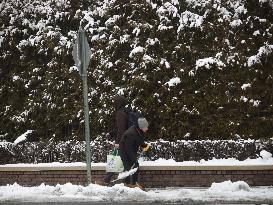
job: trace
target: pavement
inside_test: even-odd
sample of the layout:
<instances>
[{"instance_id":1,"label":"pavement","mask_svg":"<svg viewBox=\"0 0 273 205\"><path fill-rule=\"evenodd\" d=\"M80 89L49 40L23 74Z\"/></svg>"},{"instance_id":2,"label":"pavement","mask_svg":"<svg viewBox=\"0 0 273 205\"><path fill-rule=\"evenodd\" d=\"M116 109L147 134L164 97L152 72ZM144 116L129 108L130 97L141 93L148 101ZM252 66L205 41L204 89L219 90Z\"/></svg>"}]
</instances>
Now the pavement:
<instances>
[{"instance_id":1,"label":"pavement","mask_svg":"<svg viewBox=\"0 0 273 205\"><path fill-rule=\"evenodd\" d=\"M159 198L155 198L152 202L146 201L141 201L143 196L144 195L134 196L133 198L127 197L127 200L118 202L120 199L114 198L112 202L110 198L106 201L92 201L88 199L80 198L70 198L72 199L57 197L45 199L49 201L35 202L36 198L35 194L33 199L25 197L21 202L19 198L13 197L0 201L0 205L111 205L172 205L240 205L273 205L273 198L267 197L265 198L261 197L257 197L257 199L251 199L251 201L247 199L241 199L236 195L230 195L230 193L226 193L222 196L217 197L211 201L208 201L206 192L204 195L206 188L197 188L192 187L187 188L194 191L195 195L191 198L181 194L181 200L174 202L162 201L161 202ZM171 188L167 191L159 188L160 189L147 189L147 191L153 191L161 196L166 196L166 194L172 197L176 194ZM272 194L273 188L268 189ZM12 197L12 190L9 190L11 194ZM106 193L107 194L113 194L112 192ZM254 188L259 189L259 186ZM48 195L50 196L51 191ZM185 192L181 192L182 194ZM34 200L32 203L32 199ZM187 192L184 193L187 194Z\"/></svg>"},{"instance_id":2,"label":"pavement","mask_svg":"<svg viewBox=\"0 0 273 205\"><path fill-rule=\"evenodd\" d=\"M154 202L150 203L144 202L145 203L139 202L6 202L4 203L0 203L2 205L111 205L109 204L114 205L273 205L272 203L260 202L255 203L251 202L247 203L248 202L239 203L241 202L227 203L223 202L215 203L198 203L194 202L182 203L166 203Z\"/></svg>"}]
</instances>

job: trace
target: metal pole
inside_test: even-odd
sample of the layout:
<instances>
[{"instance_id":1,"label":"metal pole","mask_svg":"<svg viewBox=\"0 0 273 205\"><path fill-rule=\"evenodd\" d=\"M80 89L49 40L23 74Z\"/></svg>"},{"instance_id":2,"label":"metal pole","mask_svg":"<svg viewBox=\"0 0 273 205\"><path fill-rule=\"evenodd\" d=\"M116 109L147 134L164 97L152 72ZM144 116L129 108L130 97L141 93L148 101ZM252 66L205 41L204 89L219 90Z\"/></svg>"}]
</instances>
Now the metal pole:
<instances>
[{"instance_id":1,"label":"metal pole","mask_svg":"<svg viewBox=\"0 0 273 205\"><path fill-rule=\"evenodd\" d=\"M86 154L87 176L87 183L90 184L91 182L91 155L90 138L89 117L88 95L87 73L87 69L90 59L90 48L87 41L84 30L80 26L77 39L73 49L72 53L75 63L76 63L79 70L80 76L82 77L83 83L84 108L85 126L85 133L86 151L85 149Z\"/></svg>"},{"instance_id":2,"label":"metal pole","mask_svg":"<svg viewBox=\"0 0 273 205\"><path fill-rule=\"evenodd\" d=\"M90 184L91 184L91 154L90 141L89 114L88 97L88 93L87 74L87 69L88 65L86 63L86 59L91 57L89 56L87 56L86 47L85 47L87 43L84 30L81 29L81 26L79 30L80 43L81 47L81 52L82 72L83 88L84 102L84 106L85 126L85 131L86 151L86 155L87 175L87 183ZM89 50L89 45L88 48Z\"/></svg>"},{"instance_id":3,"label":"metal pole","mask_svg":"<svg viewBox=\"0 0 273 205\"><path fill-rule=\"evenodd\" d=\"M84 76L82 77L83 81L83 88L84 102L84 106L85 124L85 132L86 150L86 155L87 173L87 183L90 184L91 184L91 155L90 138L89 120L89 116L88 99L88 93L87 80L87 76Z\"/></svg>"}]
</instances>

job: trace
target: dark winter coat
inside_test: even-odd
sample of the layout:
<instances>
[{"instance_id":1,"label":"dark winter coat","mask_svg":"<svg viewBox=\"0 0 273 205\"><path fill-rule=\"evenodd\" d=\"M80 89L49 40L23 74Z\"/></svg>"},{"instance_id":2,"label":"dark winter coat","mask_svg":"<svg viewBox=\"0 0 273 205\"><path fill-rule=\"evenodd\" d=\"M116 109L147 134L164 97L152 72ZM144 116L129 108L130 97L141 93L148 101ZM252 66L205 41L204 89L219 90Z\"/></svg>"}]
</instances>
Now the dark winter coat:
<instances>
[{"instance_id":1,"label":"dark winter coat","mask_svg":"<svg viewBox=\"0 0 273 205\"><path fill-rule=\"evenodd\" d=\"M126 99L122 96L118 96L114 98L115 113L116 131L115 143L118 144L119 144L120 140L121 140L122 136L124 133L128 128L128 114L127 114L125 106L126 106Z\"/></svg>"},{"instance_id":2,"label":"dark winter coat","mask_svg":"<svg viewBox=\"0 0 273 205\"><path fill-rule=\"evenodd\" d=\"M144 132L136 126L132 126L124 133L120 141L119 146L121 152L133 163L137 163L137 154L139 147L144 147L148 146L145 143L144 136Z\"/></svg>"}]
</instances>

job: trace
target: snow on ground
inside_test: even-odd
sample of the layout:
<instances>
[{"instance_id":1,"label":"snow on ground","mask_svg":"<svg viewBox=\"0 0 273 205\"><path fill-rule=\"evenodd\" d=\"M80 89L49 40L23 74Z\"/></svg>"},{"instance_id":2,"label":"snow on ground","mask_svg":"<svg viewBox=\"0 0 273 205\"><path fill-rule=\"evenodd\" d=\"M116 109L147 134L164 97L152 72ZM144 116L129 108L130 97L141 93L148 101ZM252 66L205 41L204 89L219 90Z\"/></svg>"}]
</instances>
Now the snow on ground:
<instances>
[{"instance_id":1,"label":"snow on ground","mask_svg":"<svg viewBox=\"0 0 273 205\"><path fill-rule=\"evenodd\" d=\"M273 203L273 187L250 187L246 182L242 181L233 182L229 181L225 181L221 183L214 183L208 188L185 188L185 187L157 189L150 189L143 191L138 188L129 188L121 184L117 184L112 187L106 187L94 184L91 184L86 187L69 183L62 185L51 186L43 184L36 187L24 187L16 184L4 186L0 186L0 203L5 202L63 202L67 201L72 202L76 201L117 202L125 202L129 201L140 202L145 202L180 203L238 203ZM215 159L207 161L203 160L199 162L190 161L186 162L176 162L173 160L159 159L155 161L141 161L140 166L228 166L261 165L273 165L273 161L272 154L264 150L263 150L257 159L249 159L242 161L234 159ZM87 166L81 162L75 163L60 163L24 164L0 165L0 167L36 167L85 166ZM92 166L105 166L105 163L92 163Z\"/></svg>"},{"instance_id":2,"label":"snow on ground","mask_svg":"<svg viewBox=\"0 0 273 205\"><path fill-rule=\"evenodd\" d=\"M17 184L5 186L0 186L0 202L58 202L62 201L63 202L67 201L72 202L88 201L105 202L126 202L130 201L139 202L165 202L172 203L189 202L204 203L227 202L231 203L238 202L252 203L256 202L271 203L273 202L273 187L249 187L247 183L240 181L236 182L226 181L221 183L213 183L210 188L177 188L155 189L151 189L146 191L143 191L138 188L129 188L121 184L117 184L112 187L106 187L94 184L91 184L86 187L77 185L73 185L69 183L62 185L51 186L43 184L36 187L23 187Z\"/></svg>"},{"instance_id":3,"label":"snow on ground","mask_svg":"<svg viewBox=\"0 0 273 205\"><path fill-rule=\"evenodd\" d=\"M153 161L142 161L139 165L146 166L195 166L249 166L254 165L252 166L259 165L273 165L273 159L267 151L263 152L264 155L256 159L247 159L243 161L239 161L239 160L233 158L223 159L214 159L206 161L206 160L195 161L191 161L177 162L172 159L167 160L165 159L160 159Z\"/></svg>"},{"instance_id":4,"label":"snow on ground","mask_svg":"<svg viewBox=\"0 0 273 205\"><path fill-rule=\"evenodd\" d=\"M255 159L248 159L241 161L234 158L222 159L218 159L194 161L190 161L176 162L176 161L172 159L168 159L168 160L160 158L154 161L145 161L143 157L139 158L140 166L244 166L273 165L273 161L272 154L264 150L262 150L259 157ZM54 163L50 163L28 164L12 164L0 165L0 169L2 167L71 167L69 166L77 167L86 166L86 164L82 162L67 163L63 163L53 162ZM91 163L92 167L101 167L106 165L107 164L102 162L100 163Z\"/></svg>"}]
</instances>

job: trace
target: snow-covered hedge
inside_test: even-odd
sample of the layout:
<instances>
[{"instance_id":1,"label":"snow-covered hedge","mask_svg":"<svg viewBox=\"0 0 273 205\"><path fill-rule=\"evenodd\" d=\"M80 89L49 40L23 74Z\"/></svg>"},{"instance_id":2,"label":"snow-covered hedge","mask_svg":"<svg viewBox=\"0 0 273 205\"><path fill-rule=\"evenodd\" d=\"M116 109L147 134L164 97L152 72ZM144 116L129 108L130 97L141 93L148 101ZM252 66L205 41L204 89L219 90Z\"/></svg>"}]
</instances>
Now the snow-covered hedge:
<instances>
[{"instance_id":1,"label":"snow-covered hedge","mask_svg":"<svg viewBox=\"0 0 273 205\"><path fill-rule=\"evenodd\" d=\"M176 161L198 161L202 159L206 160L216 158L235 158L239 160L243 160L249 158L257 158L261 150L263 149L273 153L273 138L268 141L252 140L240 140L236 141L228 140L221 140L213 141L209 140L205 141L184 141L186 140L172 142L161 140L150 142L150 151L146 156L151 160L155 160L159 158L172 159ZM71 140L72 141L60 142L51 141L45 142L28 142L20 144L16 144L5 142L0 142L1 164L12 163L35 163L58 162L74 162L85 161L85 142L81 141ZM102 137L99 137L91 143L92 162L105 162L106 156L112 148L111 142Z\"/></svg>"},{"instance_id":2,"label":"snow-covered hedge","mask_svg":"<svg viewBox=\"0 0 273 205\"><path fill-rule=\"evenodd\" d=\"M92 135L96 136L111 131L113 106L112 97L119 93L125 95L130 105L142 111L149 122L149 139L156 140L161 137L166 140L237 139L237 135L245 139L273 138L273 68L273 17L272 0L131 0L98 0L94 1L78 0L42 0L38 1L22 0L2 0L0 4L0 126L0 140L13 141L19 136L31 129L36 141L45 141L54 136L57 140L83 139L84 117L82 98L82 82L72 56L72 51L80 24L85 31L91 51L91 57L88 69L88 97L91 115Z\"/></svg>"}]
</instances>

